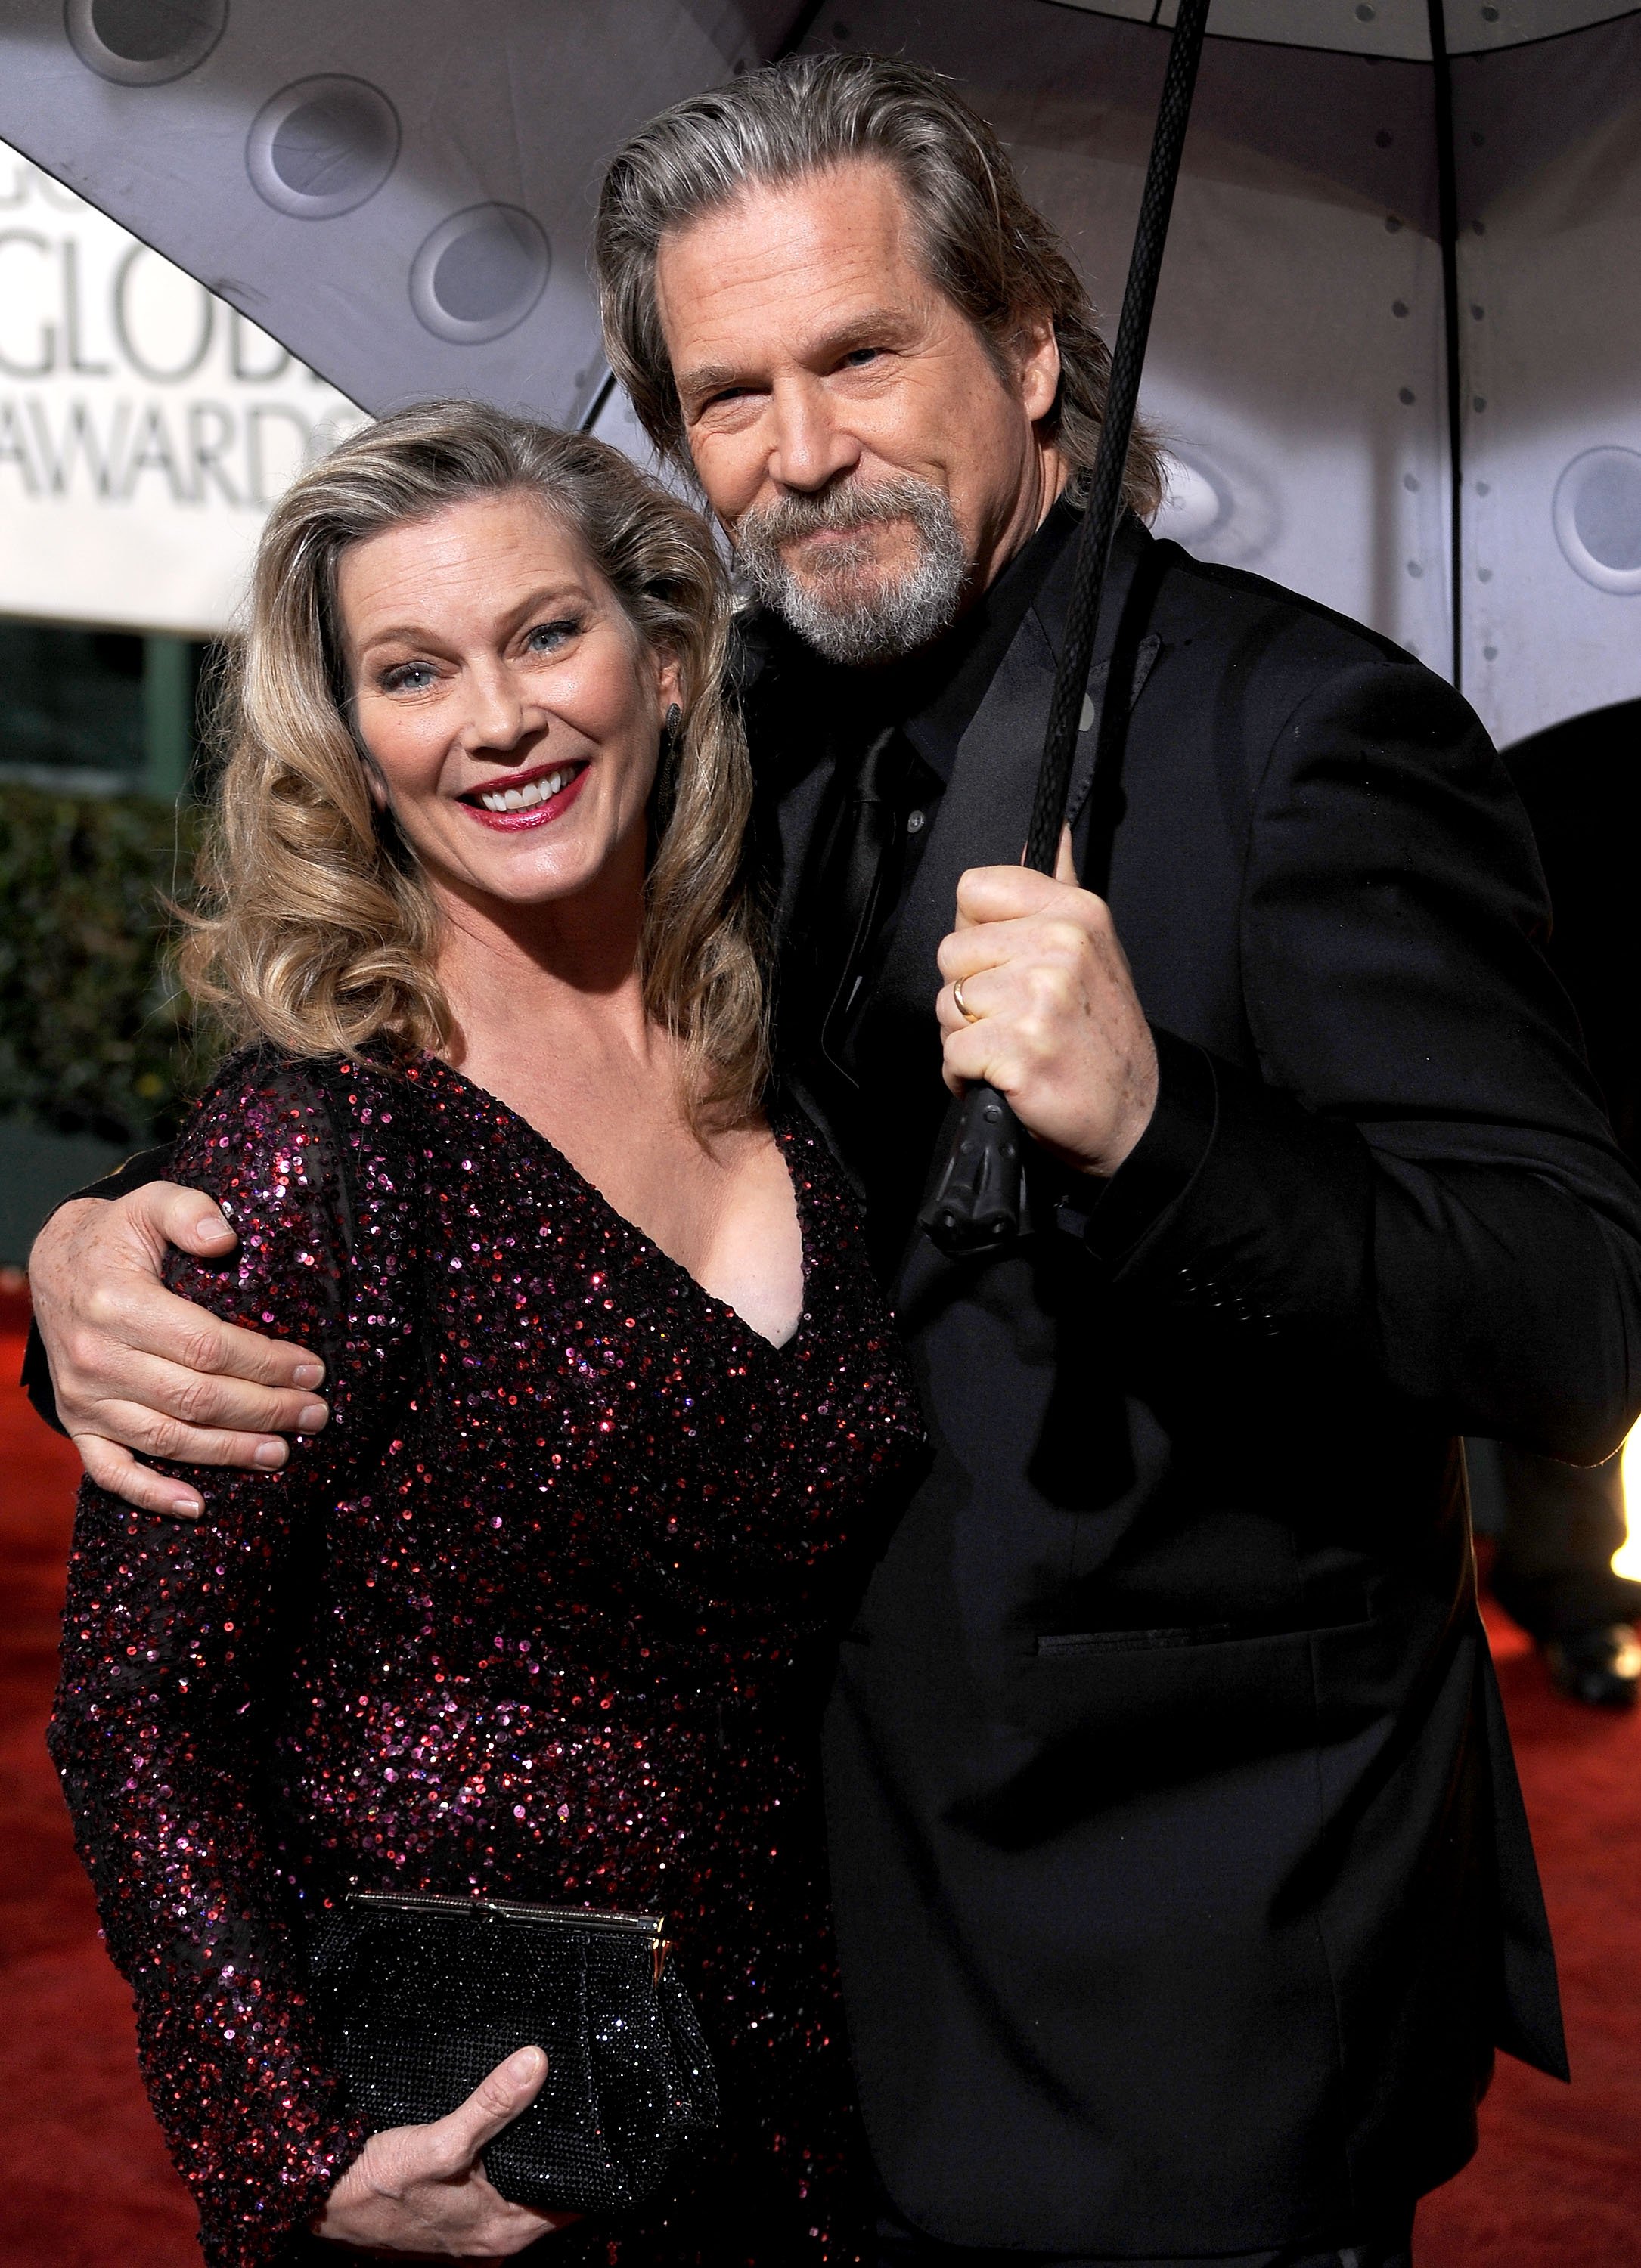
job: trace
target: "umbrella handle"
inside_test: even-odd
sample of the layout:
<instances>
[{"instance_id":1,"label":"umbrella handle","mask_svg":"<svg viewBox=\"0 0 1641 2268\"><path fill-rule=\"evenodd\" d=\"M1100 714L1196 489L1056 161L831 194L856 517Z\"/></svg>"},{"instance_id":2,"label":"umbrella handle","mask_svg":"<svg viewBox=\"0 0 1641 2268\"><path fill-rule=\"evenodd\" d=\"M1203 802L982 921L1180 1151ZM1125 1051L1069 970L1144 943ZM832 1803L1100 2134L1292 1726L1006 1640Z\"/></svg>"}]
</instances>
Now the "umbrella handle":
<instances>
[{"instance_id":1,"label":"umbrella handle","mask_svg":"<svg viewBox=\"0 0 1641 2268\"><path fill-rule=\"evenodd\" d=\"M1053 873L1063 822L1078 719L1090 665L1106 566L1120 512L1140 379L1210 0L1180 0L1170 49L1109 378L1105 415L1083 527L1024 861L1040 872ZM995 1251L1019 1237L1023 1218L1024 1130L1008 1101L987 1084L969 1088L950 1152L918 1223L938 1248L950 1258Z\"/></svg>"},{"instance_id":2,"label":"umbrella handle","mask_svg":"<svg viewBox=\"0 0 1641 2268\"><path fill-rule=\"evenodd\" d=\"M988 1083L978 1082L966 1088L952 1142L938 1183L920 1216L920 1224L939 1249L953 1259L1000 1248L1018 1236L1023 1210L1023 1131L1009 1101Z\"/></svg>"}]
</instances>

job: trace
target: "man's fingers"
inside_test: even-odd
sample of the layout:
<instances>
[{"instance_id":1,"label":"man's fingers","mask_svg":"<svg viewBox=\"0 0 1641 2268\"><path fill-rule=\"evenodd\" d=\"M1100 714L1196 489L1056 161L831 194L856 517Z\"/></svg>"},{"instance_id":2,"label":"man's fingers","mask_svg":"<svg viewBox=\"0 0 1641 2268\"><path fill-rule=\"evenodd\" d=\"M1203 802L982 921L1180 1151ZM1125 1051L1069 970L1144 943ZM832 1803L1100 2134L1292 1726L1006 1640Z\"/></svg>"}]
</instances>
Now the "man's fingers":
<instances>
[{"instance_id":1,"label":"man's fingers","mask_svg":"<svg viewBox=\"0 0 1641 2268\"><path fill-rule=\"evenodd\" d=\"M87 1476L100 1487L142 1511L182 1518L197 1518L203 1506L196 1491L142 1465L120 1444L92 1434L77 1433L73 1438Z\"/></svg>"},{"instance_id":2,"label":"man's fingers","mask_svg":"<svg viewBox=\"0 0 1641 2268\"><path fill-rule=\"evenodd\" d=\"M219 1207L203 1193L164 1182L146 1185L132 1195L133 1226L149 1235L159 1249L170 1244L200 1256L217 1257L232 1249L239 1239Z\"/></svg>"},{"instance_id":3,"label":"man's fingers","mask_svg":"<svg viewBox=\"0 0 1641 2268\"><path fill-rule=\"evenodd\" d=\"M322 1382L325 1366L313 1352L233 1326L169 1291L159 1279L166 1254L174 1242L203 1256L231 1253L236 1240L231 1226L206 1196L170 1184L152 1184L112 1204L85 1199L65 1205L36 1241L30 1270L40 1272L35 1309L47 1341L61 1412L74 1430L97 1431L90 1403L97 1395L144 1398L128 1367L133 1353L163 1358L178 1369L238 1378L256 1387L312 1394ZM166 1404L167 1415L209 1418L238 1429L271 1430L297 1424L292 1407L193 1410Z\"/></svg>"},{"instance_id":4,"label":"man's fingers","mask_svg":"<svg viewBox=\"0 0 1641 2268\"><path fill-rule=\"evenodd\" d=\"M1014 954L1029 949L1036 936L1036 926L1031 917L1016 919L961 924L942 939L936 954L937 968L948 982L967 977L1006 961Z\"/></svg>"},{"instance_id":5,"label":"man's fingers","mask_svg":"<svg viewBox=\"0 0 1641 2268\"><path fill-rule=\"evenodd\" d=\"M996 1012L1003 994L995 973L990 968L982 968L944 985L935 998L936 1017L943 1034L955 1033ZM960 1005L957 998L957 983L961 983L963 998Z\"/></svg>"},{"instance_id":6,"label":"man's fingers","mask_svg":"<svg viewBox=\"0 0 1641 2268\"><path fill-rule=\"evenodd\" d=\"M125 1350L121 1361L100 1374L70 1361L60 1366L57 1384L58 1407L70 1432L97 1433L144 1454L217 1464L247 1466L284 1463L285 1458L264 1454L279 1435L319 1432L329 1420L327 1403L312 1391L256 1386Z\"/></svg>"},{"instance_id":7,"label":"man's fingers","mask_svg":"<svg viewBox=\"0 0 1641 2268\"><path fill-rule=\"evenodd\" d=\"M129 1402L113 1398L95 1403L88 1419L70 1424L72 1434L93 1433L146 1457L213 1468L277 1470L289 1461L290 1447L284 1432L222 1429L169 1417L144 1402ZM320 1425L314 1422L289 1431L317 1432Z\"/></svg>"},{"instance_id":8,"label":"man's fingers","mask_svg":"<svg viewBox=\"0 0 1641 2268\"><path fill-rule=\"evenodd\" d=\"M546 2079L547 2058L540 2047L531 2046L518 2051L490 2073L462 2105L426 2130L430 2144L436 2139L440 2154L453 2170L475 2160L486 2143L533 2101Z\"/></svg>"},{"instance_id":9,"label":"man's fingers","mask_svg":"<svg viewBox=\"0 0 1641 2268\"><path fill-rule=\"evenodd\" d=\"M957 893L957 926L960 930L972 924L1028 917L1065 905L1068 890L1076 890L1079 899L1088 895L1078 890L1074 876L1056 879L1022 866L993 866L968 869L959 880Z\"/></svg>"},{"instance_id":10,"label":"man's fingers","mask_svg":"<svg viewBox=\"0 0 1641 2268\"><path fill-rule=\"evenodd\" d=\"M323 1361L307 1349L274 1340L223 1320L166 1292L174 1309L165 1341L147 1350L177 1366L211 1380L207 1405L197 1413L181 1410L174 1413L234 1425L258 1425L282 1431L290 1421L271 1416L276 1408L284 1412L295 1406L292 1395L311 1403L325 1373Z\"/></svg>"},{"instance_id":11,"label":"man's fingers","mask_svg":"<svg viewBox=\"0 0 1641 2268\"><path fill-rule=\"evenodd\" d=\"M1085 898L1058 905L1032 917L977 924L949 932L938 949L935 961L946 982L964 981L965 999L972 993L969 979L991 969L1017 964L1080 961L1092 945L1098 949L1107 924L1098 901Z\"/></svg>"},{"instance_id":12,"label":"man's fingers","mask_svg":"<svg viewBox=\"0 0 1641 2268\"><path fill-rule=\"evenodd\" d=\"M152 1279L128 1273L92 1285L77 1322L78 1332L112 1341L116 1351L160 1358L179 1372L192 1372L262 1388L310 1390L322 1383L325 1366L311 1351L272 1339L225 1321ZM65 1351L75 1359L79 1352L71 1335Z\"/></svg>"}]
</instances>

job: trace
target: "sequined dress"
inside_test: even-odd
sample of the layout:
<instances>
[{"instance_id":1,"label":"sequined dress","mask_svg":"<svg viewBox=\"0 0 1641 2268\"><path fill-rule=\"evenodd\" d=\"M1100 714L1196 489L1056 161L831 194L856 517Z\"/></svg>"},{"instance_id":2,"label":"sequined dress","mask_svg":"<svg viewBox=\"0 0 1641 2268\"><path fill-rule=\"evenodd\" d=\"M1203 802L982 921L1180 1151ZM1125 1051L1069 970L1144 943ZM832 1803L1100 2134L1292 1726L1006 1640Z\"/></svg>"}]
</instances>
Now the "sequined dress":
<instances>
[{"instance_id":1,"label":"sequined dress","mask_svg":"<svg viewBox=\"0 0 1641 2268\"><path fill-rule=\"evenodd\" d=\"M365 2138L301 1993L303 1918L344 1888L467 1891L669 1915L680 1967L712 2043L726 2102L723 2139L658 2205L544 2240L543 2259L631 2267L854 2261L861 2239L850 2095L826 1907L813 1736L828 1638L872 1553L882 1487L920 1438L910 1388L844 1191L803 1121L775 1122L799 1199L807 1284L798 1333L775 1350L615 1211L551 1145L494 1099L431 1057L402 1076L369 1063L299 1064L262 1050L229 1064L181 1139L174 1175L219 1197L241 1241L221 1267L173 1256L173 1287L234 1320L323 1350L334 1416L280 1472L204 1475L205 1516L195 1526L140 1515L87 1484L80 1495L52 1742L113 1955L135 1992L144 2076L174 2155L199 2205L206 2257L238 2268L305 2257L304 2231Z\"/></svg>"}]
</instances>

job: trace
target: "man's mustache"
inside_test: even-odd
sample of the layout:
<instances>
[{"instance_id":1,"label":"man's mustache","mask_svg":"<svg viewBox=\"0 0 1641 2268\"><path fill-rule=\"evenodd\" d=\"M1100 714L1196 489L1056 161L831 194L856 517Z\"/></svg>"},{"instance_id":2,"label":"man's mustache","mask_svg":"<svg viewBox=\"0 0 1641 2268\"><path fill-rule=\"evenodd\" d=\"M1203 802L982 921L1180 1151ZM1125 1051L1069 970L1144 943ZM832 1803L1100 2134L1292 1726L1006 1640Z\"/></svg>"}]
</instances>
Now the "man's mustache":
<instances>
[{"instance_id":1,"label":"man's mustache","mask_svg":"<svg viewBox=\"0 0 1641 2268\"><path fill-rule=\"evenodd\" d=\"M767 561L788 544L817 534L846 534L894 519L909 519L920 529L946 506L943 493L930 483L906 476L861 482L851 480L819 494L790 496L768 505L750 507L735 526L735 543L743 553Z\"/></svg>"}]
</instances>

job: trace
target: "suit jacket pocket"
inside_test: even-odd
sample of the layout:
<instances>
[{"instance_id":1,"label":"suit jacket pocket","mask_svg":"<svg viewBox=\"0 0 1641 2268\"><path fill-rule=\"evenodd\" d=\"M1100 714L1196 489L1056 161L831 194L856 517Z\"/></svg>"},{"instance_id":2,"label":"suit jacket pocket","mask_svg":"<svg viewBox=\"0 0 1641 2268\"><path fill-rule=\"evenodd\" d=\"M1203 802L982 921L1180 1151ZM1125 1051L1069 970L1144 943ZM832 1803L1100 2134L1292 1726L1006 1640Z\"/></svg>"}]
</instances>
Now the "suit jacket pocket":
<instances>
[{"instance_id":1,"label":"suit jacket pocket","mask_svg":"<svg viewBox=\"0 0 1641 2268\"><path fill-rule=\"evenodd\" d=\"M1068 1656L1213 1644L1246 1634L1231 1622L1197 1626L1105 1631L1040 1634L1035 1643L1039 1656Z\"/></svg>"},{"instance_id":2,"label":"suit jacket pocket","mask_svg":"<svg viewBox=\"0 0 1641 2268\"><path fill-rule=\"evenodd\" d=\"M1366 1594L1358 1583L1353 1582L1322 1597L1312 1594L1296 1602L1291 1610L1188 1625L1118 1628L1039 1634L1034 1646L1038 1657L1076 1657L1233 1644L1252 1639L1305 1636L1312 1631L1351 1629L1370 1621Z\"/></svg>"}]
</instances>

